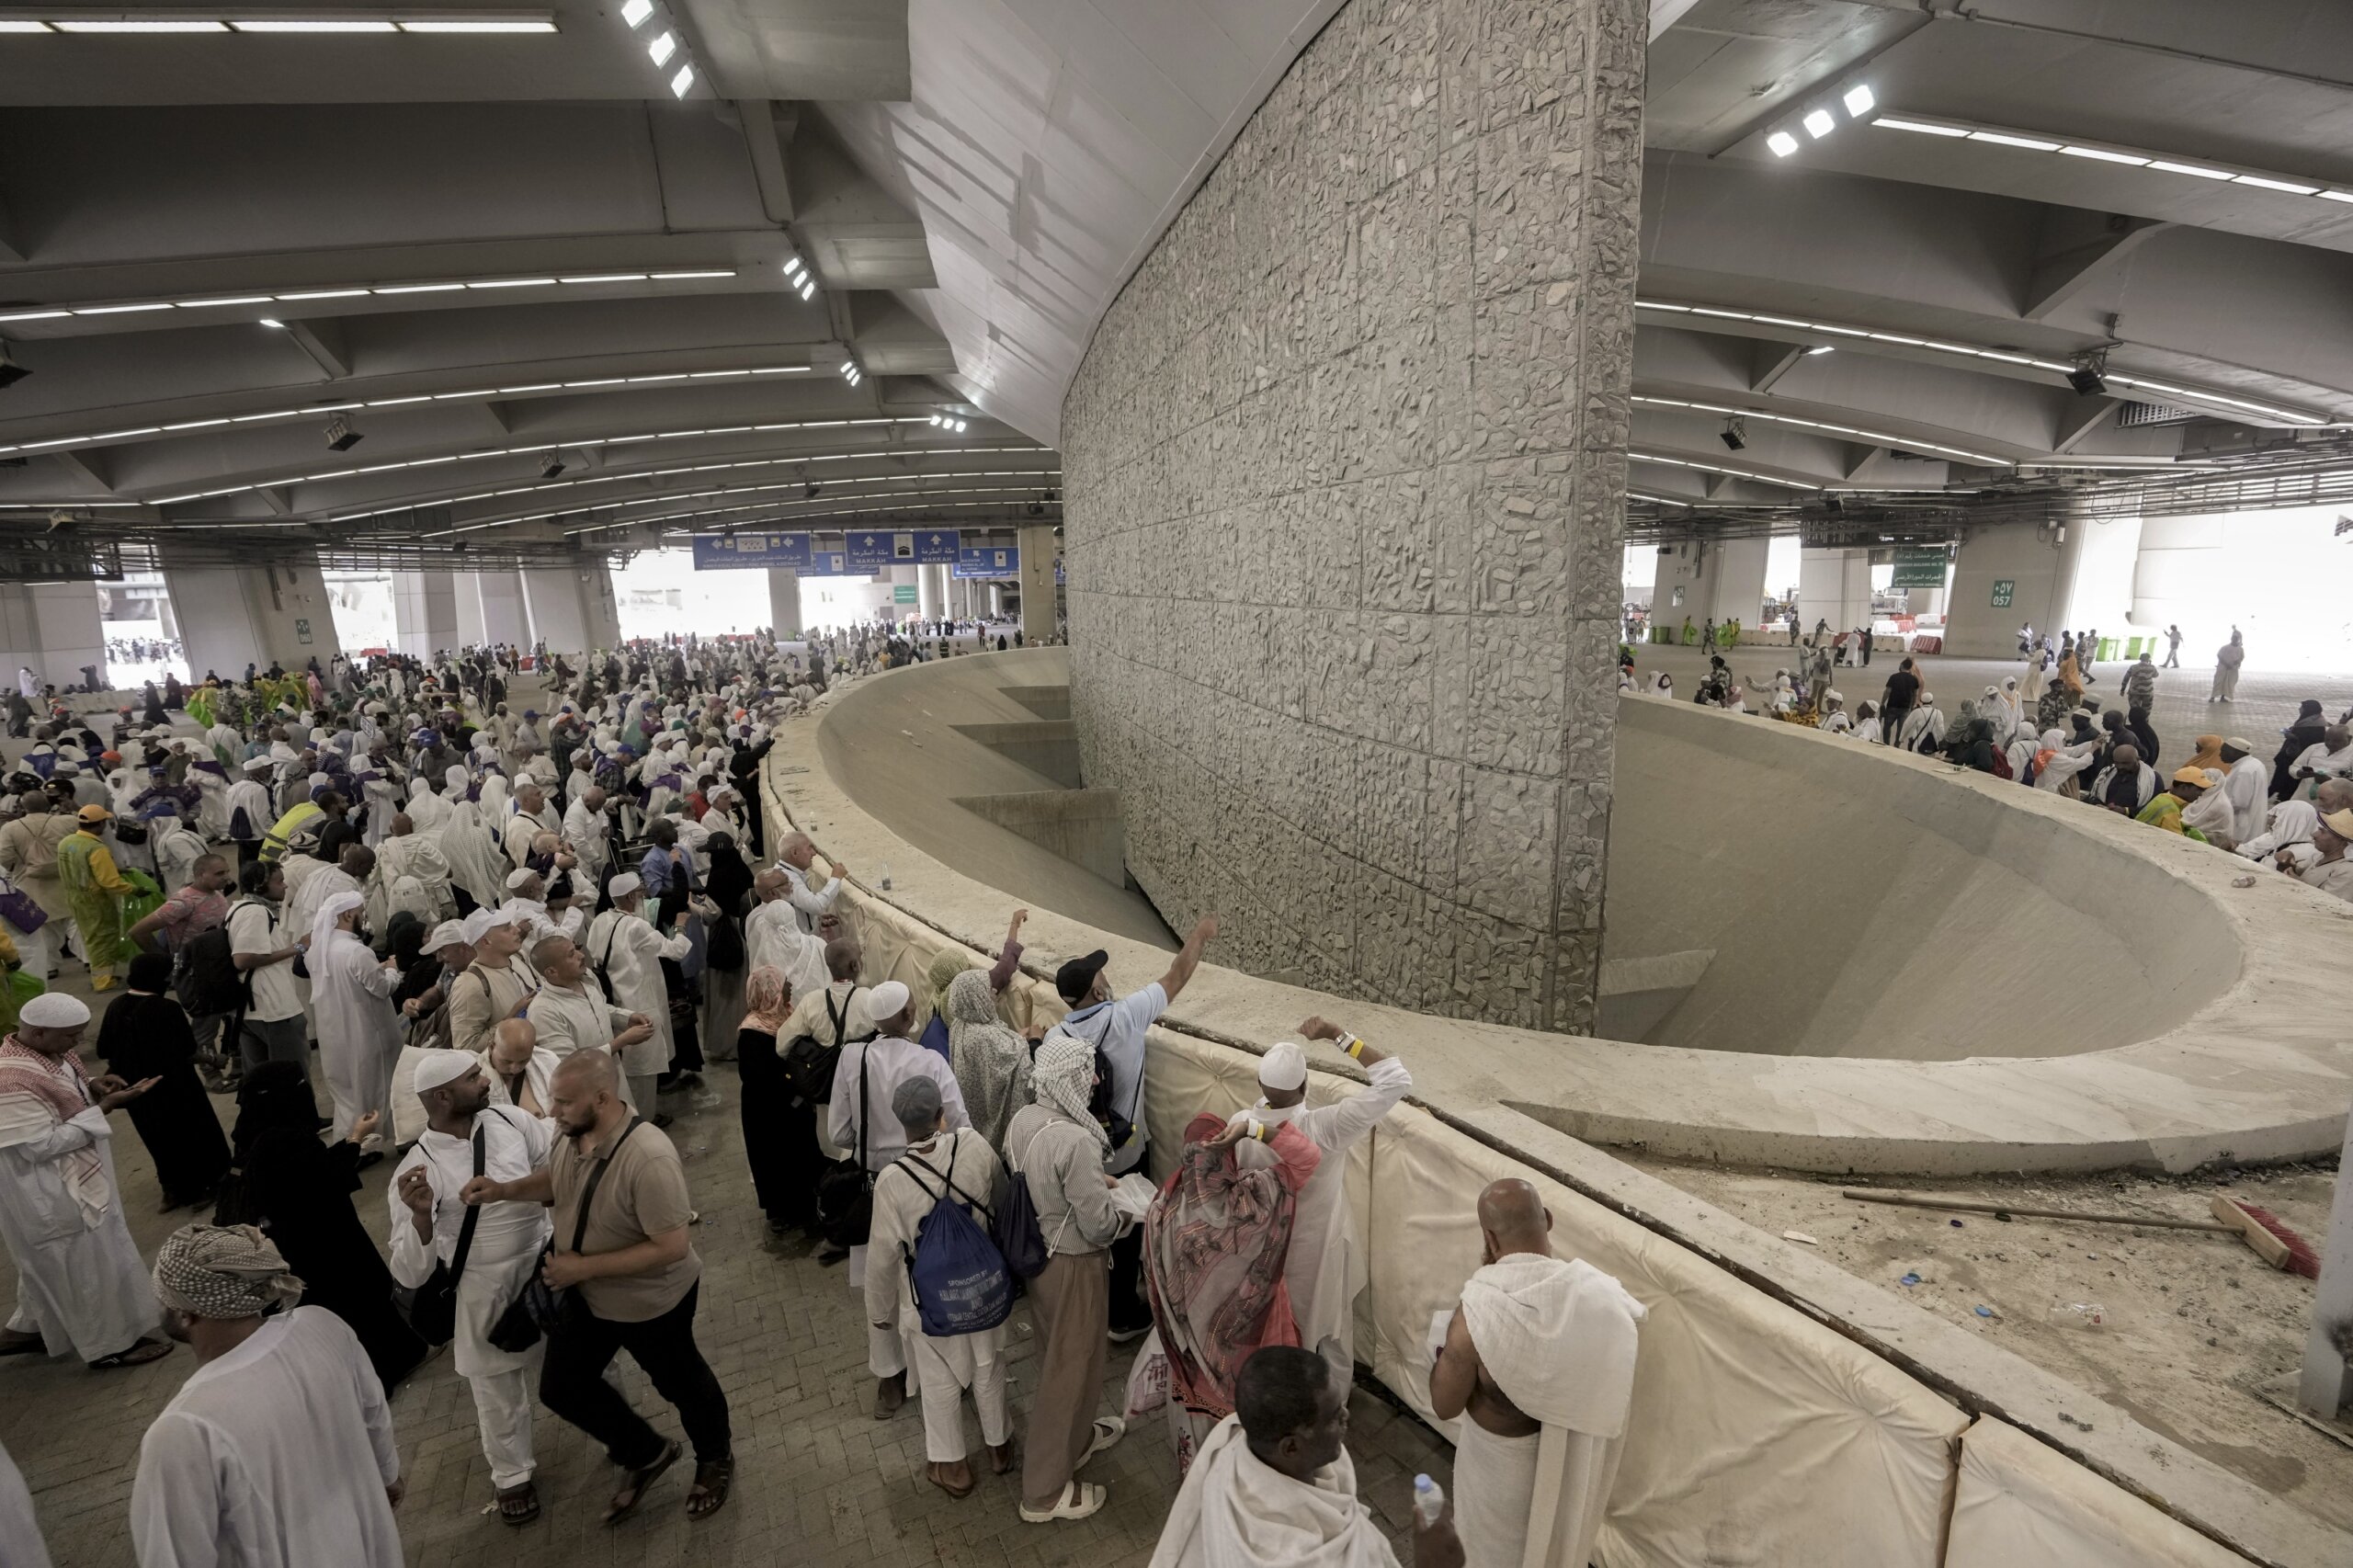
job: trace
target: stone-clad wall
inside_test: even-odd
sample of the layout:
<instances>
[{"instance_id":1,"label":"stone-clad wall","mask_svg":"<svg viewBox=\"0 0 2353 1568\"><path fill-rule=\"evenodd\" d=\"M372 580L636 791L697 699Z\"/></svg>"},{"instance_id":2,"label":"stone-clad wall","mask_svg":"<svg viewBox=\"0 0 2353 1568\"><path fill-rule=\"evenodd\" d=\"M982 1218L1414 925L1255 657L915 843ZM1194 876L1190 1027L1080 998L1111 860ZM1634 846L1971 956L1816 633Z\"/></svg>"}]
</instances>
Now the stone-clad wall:
<instances>
[{"instance_id":1,"label":"stone-clad wall","mask_svg":"<svg viewBox=\"0 0 2353 1568\"><path fill-rule=\"evenodd\" d=\"M1354 0L1301 56L1105 317L1063 405L1065 555L1074 701L1088 784L1122 791L1131 870L1178 929L1211 910L1225 918L1219 960L1259 973L1428 1010L1580 1032L1591 1029L1610 794L1638 196L1644 8L1633 0Z\"/></svg>"}]
</instances>

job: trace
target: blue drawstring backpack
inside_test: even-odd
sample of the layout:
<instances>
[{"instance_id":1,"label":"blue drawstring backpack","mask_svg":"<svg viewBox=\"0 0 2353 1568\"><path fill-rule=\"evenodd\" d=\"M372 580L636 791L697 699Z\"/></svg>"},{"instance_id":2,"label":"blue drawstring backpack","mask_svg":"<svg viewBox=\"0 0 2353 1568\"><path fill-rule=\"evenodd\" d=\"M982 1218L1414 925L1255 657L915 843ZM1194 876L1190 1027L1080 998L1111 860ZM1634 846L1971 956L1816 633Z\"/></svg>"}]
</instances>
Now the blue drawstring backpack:
<instances>
[{"instance_id":1,"label":"blue drawstring backpack","mask_svg":"<svg viewBox=\"0 0 2353 1568\"><path fill-rule=\"evenodd\" d=\"M1000 1325L1009 1317L1015 1296L1012 1278L1003 1256L971 1210L988 1215L988 1208L957 1187L950 1178L911 1153L899 1161L922 1190L935 1199L934 1206L918 1227L913 1250L903 1248L924 1334L936 1337L977 1333ZM952 1135L947 1165L951 1171L959 1132ZM939 1182L937 1189L917 1172L928 1173Z\"/></svg>"}]
</instances>

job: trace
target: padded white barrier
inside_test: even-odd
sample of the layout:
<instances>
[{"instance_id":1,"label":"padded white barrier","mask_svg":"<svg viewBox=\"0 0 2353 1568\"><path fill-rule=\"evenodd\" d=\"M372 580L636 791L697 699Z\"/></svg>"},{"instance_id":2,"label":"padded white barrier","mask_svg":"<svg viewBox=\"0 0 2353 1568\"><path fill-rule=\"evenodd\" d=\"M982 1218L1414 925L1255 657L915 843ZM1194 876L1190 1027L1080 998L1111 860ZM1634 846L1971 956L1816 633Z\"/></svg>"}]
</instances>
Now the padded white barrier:
<instances>
[{"instance_id":1,"label":"padded white barrier","mask_svg":"<svg viewBox=\"0 0 2353 1568\"><path fill-rule=\"evenodd\" d=\"M1606 1568L1721 1568L1724 1563L1806 1564L1811 1568L1938 1568L1963 1412L1881 1358L1700 1257L1409 1105L1401 1107L1351 1155L1348 1180L1367 1289L1358 1299L1358 1356L1401 1398L1428 1418L1427 1329L1433 1312L1453 1304L1482 1251L1473 1209L1481 1187L1502 1176L1533 1180L1553 1215L1556 1251L1583 1257L1620 1278L1651 1310L1643 1335L1629 1438L1600 1550ZM1255 1098L1256 1060L1249 1053L1165 1029L1154 1030L1146 1106L1157 1174L1165 1174L1186 1122L1204 1110L1225 1114ZM892 909L857 898L870 977L914 982L948 938ZM1063 1010L1047 988L1023 978L1008 1011L1044 1021ZM1311 1074L1310 1096L1317 1104L1358 1091L1355 1084L1321 1073Z\"/></svg>"},{"instance_id":2,"label":"padded white barrier","mask_svg":"<svg viewBox=\"0 0 2353 1568\"><path fill-rule=\"evenodd\" d=\"M2019 1430L1990 1416L1978 1418L1964 1434L1947 1568L2246 1568L2246 1559L2196 1532Z\"/></svg>"}]
</instances>

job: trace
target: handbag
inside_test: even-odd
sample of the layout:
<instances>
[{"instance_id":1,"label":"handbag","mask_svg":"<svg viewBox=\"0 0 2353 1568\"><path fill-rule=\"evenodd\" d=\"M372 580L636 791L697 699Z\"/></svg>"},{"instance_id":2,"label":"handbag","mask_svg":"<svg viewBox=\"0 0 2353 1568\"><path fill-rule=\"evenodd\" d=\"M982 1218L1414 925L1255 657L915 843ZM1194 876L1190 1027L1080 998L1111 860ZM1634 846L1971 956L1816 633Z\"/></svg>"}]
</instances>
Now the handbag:
<instances>
[{"instance_id":1,"label":"handbag","mask_svg":"<svg viewBox=\"0 0 2353 1568\"><path fill-rule=\"evenodd\" d=\"M0 917L17 931L28 936L40 930L50 916L34 899L5 877L0 877Z\"/></svg>"},{"instance_id":2,"label":"handbag","mask_svg":"<svg viewBox=\"0 0 2353 1568\"><path fill-rule=\"evenodd\" d=\"M870 1098L869 1088L870 1049L862 1047L859 1084L859 1111L854 1159L833 1163L819 1177L816 1198L819 1223L829 1244L845 1247L864 1245L871 1228L873 1174L865 1167L866 1135Z\"/></svg>"},{"instance_id":3,"label":"handbag","mask_svg":"<svg viewBox=\"0 0 2353 1568\"><path fill-rule=\"evenodd\" d=\"M407 1295L404 1312L413 1332L434 1346L447 1344L454 1336L457 1292L481 1212L480 1206L468 1206L451 1260L446 1264L437 1260L430 1277ZM485 1173L485 1129L478 1123L472 1136L472 1172L477 1178Z\"/></svg>"},{"instance_id":4,"label":"handbag","mask_svg":"<svg viewBox=\"0 0 2353 1568\"><path fill-rule=\"evenodd\" d=\"M516 1354L528 1349L544 1334L549 1335L586 1309L579 1303L575 1287L553 1288L545 1282L542 1267L554 1249L551 1237L532 1268L522 1291L493 1326L487 1339L496 1348ZM592 1169L583 1192L569 1251L579 1253L595 1196L614 1156L645 1119L634 1115L612 1146Z\"/></svg>"}]
</instances>

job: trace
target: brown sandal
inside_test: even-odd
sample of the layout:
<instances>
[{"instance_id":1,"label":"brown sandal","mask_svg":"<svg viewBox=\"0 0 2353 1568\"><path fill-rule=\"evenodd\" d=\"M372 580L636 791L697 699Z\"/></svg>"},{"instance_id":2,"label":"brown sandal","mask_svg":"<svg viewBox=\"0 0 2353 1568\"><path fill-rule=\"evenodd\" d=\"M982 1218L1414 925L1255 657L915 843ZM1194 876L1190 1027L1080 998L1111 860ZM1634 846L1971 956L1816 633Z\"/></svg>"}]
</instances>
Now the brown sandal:
<instances>
[{"instance_id":1,"label":"brown sandal","mask_svg":"<svg viewBox=\"0 0 2353 1568\"><path fill-rule=\"evenodd\" d=\"M956 1461L965 1469L966 1479L961 1486L952 1483L948 1478L957 1466L939 1461L932 1461L926 1465L926 1479L952 1499L961 1500L970 1496L977 1486L977 1479L973 1476L968 1461Z\"/></svg>"},{"instance_id":2,"label":"brown sandal","mask_svg":"<svg viewBox=\"0 0 2353 1568\"><path fill-rule=\"evenodd\" d=\"M700 1520L716 1513L727 1502L732 1483L733 1460L729 1459L699 1463L687 1499L686 1511L690 1519Z\"/></svg>"},{"instance_id":3,"label":"brown sandal","mask_svg":"<svg viewBox=\"0 0 2353 1568\"><path fill-rule=\"evenodd\" d=\"M651 1483L681 1458L681 1449L676 1442L666 1442L655 1460L646 1466L628 1472L628 1479L603 1514L601 1522L608 1526L617 1524L637 1509Z\"/></svg>"},{"instance_id":4,"label":"brown sandal","mask_svg":"<svg viewBox=\"0 0 2353 1568\"><path fill-rule=\"evenodd\" d=\"M512 1527L525 1526L539 1518L542 1510L534 1482L527 1481L515 1487L500 1490L495 1494L498 1517L503 1524Z\"/></svg>"},{"instance_id":5,"label":"brown sandal","mask_svg":"<svg viewBox=\"0 0 2353 1568\"><path fill-rule=\"evenodd\" d=\"M125 1349L101 1358L86 1364L93 1370L115 1369L148 1364L169 1355L172 1349L172 1342L142 1337Z\"/></svg>"},{"instance_id":6,"label":"brown sandal","mask_svg":"<svg viewBox=\"0 0 2353 1568\"><path fill-rule=\"evenodd\" d=\"M992 1474L1004 1475L1013 1469L1016 1460L1015 1441L1009 1437L1003 1445L984 1446L989 1456Z\"/></svg>"}]
</instances>

